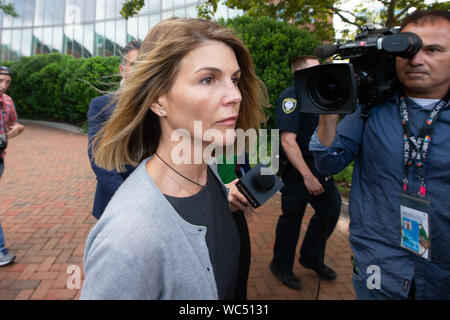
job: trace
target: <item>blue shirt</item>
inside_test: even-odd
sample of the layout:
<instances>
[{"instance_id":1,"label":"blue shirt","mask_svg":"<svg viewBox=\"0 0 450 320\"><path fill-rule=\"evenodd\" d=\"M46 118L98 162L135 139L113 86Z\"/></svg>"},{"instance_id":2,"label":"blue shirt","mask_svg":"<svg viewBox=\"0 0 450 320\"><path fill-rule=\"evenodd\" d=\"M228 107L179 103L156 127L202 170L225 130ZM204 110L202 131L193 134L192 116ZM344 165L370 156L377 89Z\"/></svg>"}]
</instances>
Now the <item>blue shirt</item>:
<instances>
[{"instance_id":1,"label":"blue shirt","mask_svg":"<svg viewBox=\"0 0 450 320\"><path fill-rule=\"evenodd\" d=\"M350 242L359 272L359 277L365 281L372 275L366 271L369 266L375 265L381 268L381 292L395 299L407 298L413 279L416 285L416 299L450 299L450 109L448 105L441 111L434 127L430 148L425 161L425 179L431 214L431 261L420 258L400 247L401 228L399 196L402 190L403 160L403 134L399 110L396 96L385 103L375 107L365 125L360 116L360 108L354 113L345 117L338 125L336 137L331 146L326 148L320 143L316 131L311 141L310 148L314 153L318 170L327 175L335 174L345 168L351 161L355 160L349 206L350 222ZM416 136L430 112L408 99L410 126ZM420 183L414 164L408 171L408 191L415 193L419 191Z\"/></svg>"}]
</instances>

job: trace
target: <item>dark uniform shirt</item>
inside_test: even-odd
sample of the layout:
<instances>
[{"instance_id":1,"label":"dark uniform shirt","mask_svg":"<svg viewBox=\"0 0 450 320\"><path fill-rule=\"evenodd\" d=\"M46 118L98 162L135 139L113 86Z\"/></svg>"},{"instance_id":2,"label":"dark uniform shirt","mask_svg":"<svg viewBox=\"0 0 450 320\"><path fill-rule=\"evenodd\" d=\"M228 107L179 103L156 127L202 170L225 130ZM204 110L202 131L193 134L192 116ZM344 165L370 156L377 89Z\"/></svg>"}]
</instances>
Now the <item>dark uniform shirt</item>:
<instances>
[{"instance_id":1,"label":"dark uniform shirt","mask_svg":"<svg viewBox=\"0 0 450 320\"><path fill-rule=\"evenodd\" d=\"M286 131L297 134L296 140L304 158L313 158L313 154L309 149L309 143L314 132L318 125L319 118L317 114L301 113L295 94L294 86L291 86L283 91L276 102L276 120L277 128L281 131L279 132Z\"/></svg>"}]
</instances>

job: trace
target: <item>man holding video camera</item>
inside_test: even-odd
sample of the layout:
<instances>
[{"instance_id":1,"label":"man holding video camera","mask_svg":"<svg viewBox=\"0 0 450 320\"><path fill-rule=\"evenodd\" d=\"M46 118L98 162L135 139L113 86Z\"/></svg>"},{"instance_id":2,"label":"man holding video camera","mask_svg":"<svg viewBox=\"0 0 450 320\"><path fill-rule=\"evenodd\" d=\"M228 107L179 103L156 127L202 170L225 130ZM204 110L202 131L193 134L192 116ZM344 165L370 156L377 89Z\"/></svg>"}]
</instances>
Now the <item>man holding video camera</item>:
<instances>
[{"instance_id":1,"label":"man holding video camera","mask_svg":"<svg viewBox=\"0 0 450 320\"><path fill-rule=\"evenodd\" d=\"M314 152L317 169L325 174L334 174L345 168L351 161L355 160L349 209L351 222L349 239L354 255L353 262L353 283L358 299L450 299L450 197L450 110L448 101L450 81L450 12L438 10L417 11L405 19L400 32L413 32L422 39L422 48L411 58L396 57L396 73L402 85L399 91L386 102L373 107L366 121L360 117L360 110L346 117L337 125L338 115L320 115L319 126L311 141L310 147Z\"/></svg>"},{"instance_id":2,"label":"man holding video camera","mask_svg":"<svg viewBox=\"0 0 450 320\"><path fill-rule=\"evenodd\" d=\"M17 121L17 116L12 99L5 93L11 83L12 77L10 69L0 65L0 177L2 176L4 169L4 158L6 154L6 150L9 139L16 137L24 131L24 126ZM0 267L12 263L16 256L13 254L5 247L3 230L0 223Z\"/></svg>"},{"instance_id":3,"label":"man holding video camera","mask_svg":"<svg viewBox=\"0 0 450 320\"><path fill-rule=\"evenodd\" d=\"M327 240L335 228L340 213L341 199L332 178L318 173L314 166L313 154L309 149L309 142L318 124L318 114L301 113L297 107L297 99L293 85L282 92L277 102L276 108L277 116L277 126L280 131L282 150L285 152L280 154L280 163L286 161L286 168L280 170L282 180L285 185L281 190L282 213L277 224L273 259L270 265L270 270L284 285L297 290L301 288L301 280L293 274L293 265L303 217L309 202L316 212L310 222L301 248L299 261L301 265L314 271L322 278L333 281L337 276L333 270L324 264L325 249ZM317 58L313 56L301 56L292 61L292 72L321 64Z\"/></svg>"}]
</instances>

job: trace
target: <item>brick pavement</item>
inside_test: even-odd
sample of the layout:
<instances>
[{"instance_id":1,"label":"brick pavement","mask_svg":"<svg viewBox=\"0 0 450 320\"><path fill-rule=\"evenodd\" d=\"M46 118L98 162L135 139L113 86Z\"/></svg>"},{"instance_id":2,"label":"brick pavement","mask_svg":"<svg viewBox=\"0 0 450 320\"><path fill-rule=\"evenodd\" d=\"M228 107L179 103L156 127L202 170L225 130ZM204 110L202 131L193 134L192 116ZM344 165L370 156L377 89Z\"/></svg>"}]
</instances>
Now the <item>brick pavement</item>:
<instances>
[{"instance_id":1,"label":"brick pavement","mask_svg":"<svg viewBox=\"0 0 450 320\"><path fill-rule=\"evenodd\" d=\"M0 219L5 235L7 245L17 256L15 263L0 268L0 300L79 299L80 290L67 288L68 268L79 267L82 275L82 262L85 240L96 220L91 215L92 202L95 189L95 178L90 168L86 152L87 136L27 123L25 132L19 137L12 140L8 146L5 171L0 183ZM318 279L314 273L301 267L297 262L293 271L301 277L304 285L302 290L296 291L283 286L271 273L268 267L272 255L275 227L280 211L280 197L276 196L269 201L249 223L252 247L252 262L249 280L248 299L314 299L316 294ZM338 280L331 282L322 281L319 299L355 299L351 279L350 249L348 243L348 220L341 218L335 231L329 241L326 253L326 262L338 272ZM300 243L311 216L310 208L303 221ZM69 281L69 286L77 283Z\"/></svg>"}]
</instances>

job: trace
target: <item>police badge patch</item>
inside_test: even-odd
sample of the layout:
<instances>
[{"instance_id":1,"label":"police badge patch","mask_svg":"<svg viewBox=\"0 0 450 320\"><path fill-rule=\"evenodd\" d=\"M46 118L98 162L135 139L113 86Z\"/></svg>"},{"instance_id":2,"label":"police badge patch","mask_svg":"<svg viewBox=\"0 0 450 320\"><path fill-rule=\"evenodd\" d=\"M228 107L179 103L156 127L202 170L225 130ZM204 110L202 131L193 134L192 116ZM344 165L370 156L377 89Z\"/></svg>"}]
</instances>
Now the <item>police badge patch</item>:
<instances>
[{"instance_id":1,"label":"police badge patch","mask_svg":"<svg viewBox=\"0 0 450 320\"><path fill-rule=\"evenodd\" d=\"M296 99L288 98L283 100L282 107L285 114L289 114L293 112L295 109L297 105L297 101Z\"/></svg>"}]
</instances>

